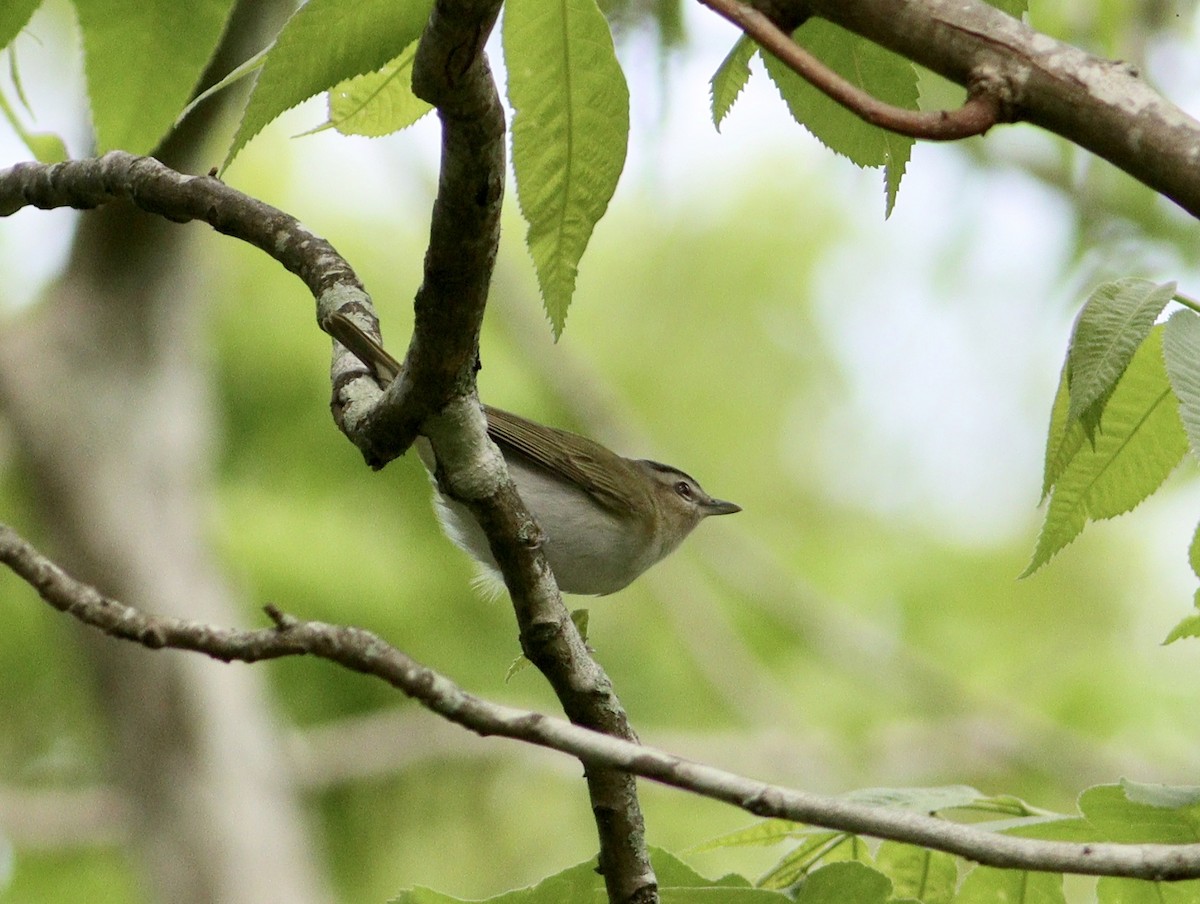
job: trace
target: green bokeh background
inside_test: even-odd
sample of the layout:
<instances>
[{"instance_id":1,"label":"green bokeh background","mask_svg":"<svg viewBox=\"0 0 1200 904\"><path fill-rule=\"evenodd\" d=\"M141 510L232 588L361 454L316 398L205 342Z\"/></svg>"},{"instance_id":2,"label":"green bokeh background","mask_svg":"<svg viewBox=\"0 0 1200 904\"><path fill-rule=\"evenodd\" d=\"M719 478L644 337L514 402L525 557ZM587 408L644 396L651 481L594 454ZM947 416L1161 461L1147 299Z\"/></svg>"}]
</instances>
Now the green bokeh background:
<instances>
[{"instance_id":1,"label":"green bokeh background","mask_svg":"<svg viewBox=\"0 0 1200 904\"><path fill-rule=\"evenodd\" d=\"M794 146L726 173L707 169L692 190L665 203L653 175L634 174L597 232L561 342L550 341L512 202L483 347L482 393L488 401L599 438L628 454L676 462L745 512L704 525L680 553L623 593L589 602L590 640L645 742L764 779L831 793L867 786L963 783L1066 811L1086 784L1130 775L1142 781L1184 781L1194 768L1195 645L1156 646L1189 603L1176 574L1162 575L1163 545L1182 568L1188 535L1159 531L1176 517L1170 500L1089 533L1035 578L1018 582L1036 534L1038 472L1029 469L1006 493L1028 500L1026 521L983 542L920 510L879 510L839 493L831 432L849 409L855 364L818 302L831 280L846 280L846 305L856 305L855 279L889 263L861 222L881 216L878 179L814 149L797 133ZM268 601L302 617L366 626L475 694L555 714L554 698L532 669L504 681L518 647L510 609L471 590L472 565L437 532L424 473L411 455L373 474L334 427L328 413L327 341L314 327L311 300L295 280L256 252L204 231L195 253L211 309L212 369L221 423L210 534L254 624ZM596 841L578 764L503 740L461 739L382 684L319 661L265 663L281 718L296 741L389 715L404 721L407 745L371 774L312 786L309 815L342 901L379 901L414 883L475 897L529 883L593 854ZM7 574L0 574L0 785L33 789L89 786L105 778L106 740L73 643L78 629ZM249 145L228 180L297 214L353 262L379 305L389 346L404 349L423 250L433 161L396 155L389 178L405 184L392 210L337 205L312 182L340 180L331 151L298 151L290 118ZM0 902L143 901L137 871L120 844L7 848L0 825ZM774 851L685 852L752 819L729 807L643 784L649 838L710 874L763 869ZM970 305L974 248L931 246L949 305ZM22 475L10 465L0 472L0 511L36 540ZM916 156L914 169L952 159L984 184L996 171L970 149ZM882 448L871 480L902 484L915 478ZM1049 296L1043 316L1065 332L1071 310ZM1047 393L1028 407L1048 413L1056 363L1045 358ZM850 248L862 272L829 274ZM1078 258L1066 258L1058 288L1079 278ZM962 453L1006 459L1004 441ZM1192 492L1186 474L1173 481L1174 500ZM989 417L945 406L944 419ZM1020 324L993 342L1021 344ZM1187 283L1186 253L1172 275Z\"/></svg>"}]
</instances>

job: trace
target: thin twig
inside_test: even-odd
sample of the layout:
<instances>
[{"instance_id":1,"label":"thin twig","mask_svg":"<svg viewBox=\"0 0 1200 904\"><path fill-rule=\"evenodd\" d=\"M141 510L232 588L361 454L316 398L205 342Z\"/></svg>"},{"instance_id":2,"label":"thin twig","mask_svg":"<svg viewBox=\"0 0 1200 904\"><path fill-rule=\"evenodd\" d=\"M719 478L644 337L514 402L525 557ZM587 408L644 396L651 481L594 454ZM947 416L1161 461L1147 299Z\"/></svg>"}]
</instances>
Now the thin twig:
<instances>
[{"instance_id":1,"label":"thin twig","mask_svg":"<svg viewBox=\"0 0 1200 904\"><path fill-rule=\"evenodd\" d=\"M737 0L699 0L705 5L740 28L760 45L816 88L867 122L893 132L917 139L948 141L981 135L1002 120L1003 107L996 93L983 82L974 86L962 107L952 111L916 111L890 105L854 85L826 66L797 43L762 12Z\"/></svg>"}]
</instances>

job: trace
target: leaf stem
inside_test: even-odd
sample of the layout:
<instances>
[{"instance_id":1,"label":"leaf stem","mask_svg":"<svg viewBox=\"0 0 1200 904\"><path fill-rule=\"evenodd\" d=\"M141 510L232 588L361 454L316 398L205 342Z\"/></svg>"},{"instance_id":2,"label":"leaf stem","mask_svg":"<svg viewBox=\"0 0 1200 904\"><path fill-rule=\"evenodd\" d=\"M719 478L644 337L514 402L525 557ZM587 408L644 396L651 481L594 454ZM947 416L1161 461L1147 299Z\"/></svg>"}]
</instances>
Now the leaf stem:
<instances>
[{"instance_id":1,"label":"leaf stem","mask_svg":"<svg viewBox=\"0 0 1200 904\"><path fill-rule=\"evenodd\" d=\"M1172 296L1172 300L1185 307L1197 313L1200 313L1200 301L1182 293L1177 292Z\"/></svg>"}]
</instances>

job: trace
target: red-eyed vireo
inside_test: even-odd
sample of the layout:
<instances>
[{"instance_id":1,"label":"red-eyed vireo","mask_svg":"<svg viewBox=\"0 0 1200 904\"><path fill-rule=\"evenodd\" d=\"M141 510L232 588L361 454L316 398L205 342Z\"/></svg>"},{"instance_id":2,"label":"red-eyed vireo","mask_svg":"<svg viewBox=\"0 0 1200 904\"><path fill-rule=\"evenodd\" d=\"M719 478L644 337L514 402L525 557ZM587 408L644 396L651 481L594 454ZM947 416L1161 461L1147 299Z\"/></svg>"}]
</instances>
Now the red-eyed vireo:
<instances>
[{"instance_id":1,"label":"red-eyed vireo","mask_svg":"<svg viewBox=\"0 0 1200 904\"><path fill-rule=\"evenodd\" d=\"M500 451L521 497L546 534L543 550L562 592L599 596L620 590L675 549L705 517L740 512L737 504L712 498L687 473L655 461L624 458L589 439L485 405L489 435ZM495 567L485 535L466 507L444 495L434 480L436 507L443 529L454 542L494 573ZM326 328L386 384L400 373L400 364L374 340L343 315L334 314ZM418 440L418 452L431 475L436 473L436 462L427 440Z\"/></svg>"}]
</instances>

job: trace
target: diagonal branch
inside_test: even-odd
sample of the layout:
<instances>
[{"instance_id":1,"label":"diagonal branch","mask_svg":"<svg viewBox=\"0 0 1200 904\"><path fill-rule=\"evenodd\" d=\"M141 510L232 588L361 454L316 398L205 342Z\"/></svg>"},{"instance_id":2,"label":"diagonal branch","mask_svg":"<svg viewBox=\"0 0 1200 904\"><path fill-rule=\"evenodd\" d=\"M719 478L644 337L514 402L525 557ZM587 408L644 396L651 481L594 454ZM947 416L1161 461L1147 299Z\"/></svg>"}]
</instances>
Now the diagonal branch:
<instances>
[{"instance_id":1,"label":"diagonal branch","mask_svg":"<svg viewBox=\"0 0 1200 904\"><path fill-rule=\"evenodd\" d=\"M1200 844L1174 845L1052 842L1009 836L924 815L774 786L533 712L493 703L467 693L445 677L420 664L370 632L356 628L294 619L273 607L266 608L276 627L253 630L222 628L176 618L152 616L103 596L94 588L73 579L8 527L0 524L0 560L31 586L53 607L116 638L130 640L152 649L169 648L198 652L225 662L252 662L298 655L313 655L386 681L430 710L481 735L507 737L571 754L592 768L619 769L733 805L754 814L929 847L993 867L1125 877L1160 881L1200 878Z\"/></svg>"},{"instance_id":2,"label":"diagonal branch","mask_svg":"<svg viewBox=\"0 0 1200 904\"><path fill-rule=\"evenodd\" d=\"M843 78L803 48L763 12L738 0L699 0L704 4L735 25L816 88L867 122L893 132L917 139L951 141L984 134L994 125L1006 119L1000 84L978 77L971 86L971 93L961 108L951 111L917 111L887 104Z\"/></svg>"}]
</instances>

